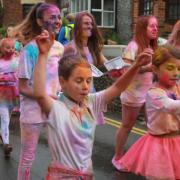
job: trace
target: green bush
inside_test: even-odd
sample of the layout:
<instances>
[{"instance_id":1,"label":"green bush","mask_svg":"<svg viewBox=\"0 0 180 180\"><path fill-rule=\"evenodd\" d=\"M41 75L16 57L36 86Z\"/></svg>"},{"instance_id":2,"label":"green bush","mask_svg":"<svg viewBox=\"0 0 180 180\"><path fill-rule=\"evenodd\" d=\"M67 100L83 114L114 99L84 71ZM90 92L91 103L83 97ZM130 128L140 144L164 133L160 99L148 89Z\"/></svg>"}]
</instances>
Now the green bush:
<instances>
[{"instance_id":1,"label":"green bush","mask_svg":"<svg viewBox=\"0 0 180 180\"><path fill-rule=\"evenodd\" d=\"M108 39L114 41L118 43L116 44L121 44L122 42L120 37L117 32L113 31L115 30L108 30L110 29L106 30L103 32L103 37L106 45Z\"/></svg>"},{"instance_id":2,"label":"green bush","mask_svg":"<svg viewBox=\"0 0 180 180\"><path fill-rule=\"evenodd\" d=\"M6 28L2 27L0 27L0 38L2 38L6 36Z\"/></svg>"}]
</instances>

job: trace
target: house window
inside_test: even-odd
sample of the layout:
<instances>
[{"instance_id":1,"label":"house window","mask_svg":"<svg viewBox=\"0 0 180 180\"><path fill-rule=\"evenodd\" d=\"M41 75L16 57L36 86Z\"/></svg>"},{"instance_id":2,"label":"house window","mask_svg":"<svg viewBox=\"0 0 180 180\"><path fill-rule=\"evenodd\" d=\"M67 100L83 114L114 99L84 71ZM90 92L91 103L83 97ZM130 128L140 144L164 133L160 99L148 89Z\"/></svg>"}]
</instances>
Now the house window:
<instances>
[{"instance_id":1,"label":"house window","mask_svg":"<svg viewBox=\"0 0 180 180\"><path fill-rule=\"evenodd\" d=\"M115 0L91 0L91 12L94 16L96 20L98 26L110 28L114 28L115 26Z\"/></svg>"},{"instance_id":2,"label":"house window","mask_svg":"<svg viewBox=\"0 0 180 180\"><path fill-rule=\"evenodd\" d=\"M87 11L92 13L96 20L97 25L101 27L114 28L115 26L115 0L71 0L71 13L77 13L83 11Z\"/></svg>"},{"instance_id":3,"label":"house window","mask_svg":"<svg viewBox=\"0 0 180 180\"><path fill-rule=\"evenodd\" d=\"M71 12L73 13L77 13L83 11L89 11L88 7L89 5L89 4L88 0L72 0L71 3Z\"/></svg>"},{"instance_id":4,"label":"house window","mask_svg":"<svg viewBox=\"0 0 180 180\"><path fill-rule=\"evenodd\" d=\"M178 0L167 0L166 3L166 21L173 24L179 19L180 19L180 1Z\"/></svg>"},{"instance_id":5,"label":"house window","mask_svg":"<svg viewBox=\"0 0 180 180\"><path fill-rule=\"evenodd\" d=\"M146 15L153 14L153 0L140 0L139 2L140 6L139 11L139 15Z\"/></svg>"}]
</instances>

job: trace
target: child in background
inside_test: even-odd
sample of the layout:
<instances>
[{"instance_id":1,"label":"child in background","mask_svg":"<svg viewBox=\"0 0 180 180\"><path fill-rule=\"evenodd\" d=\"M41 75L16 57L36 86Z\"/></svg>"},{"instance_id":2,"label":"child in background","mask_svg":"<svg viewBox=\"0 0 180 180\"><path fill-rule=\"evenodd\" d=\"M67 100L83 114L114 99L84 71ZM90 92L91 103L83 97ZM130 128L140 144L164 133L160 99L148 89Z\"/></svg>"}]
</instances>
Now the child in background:
<instances>
[{"instance_id":1,"label":"child in background","mask_svg":"<svg viewBox=\"0 0 180 180\"><path fill-rule=\"evenodd\" d=\"M14 107L18 105L18 99L19 95L18 90L17 71L19 58L15 55L15 41L11 38L5 38L1 40L0 45L0 50L2 54L0 58L0 108L1 128L1 139L3 143L5 157L9 157L12 150L12 146L9 143L9 125L11 113Z\"/></svg>"},{"instance_id":2,"label":"child in background","mask_svg":"<svg viewBox=\"0 0 180 180\"><path fill-rule=\"evenodd\" d=\"M74 26L75 16L72 14L68 14L66 17L67 21L68 21L67 25L62 26L59 33L58 37L58 41L64 45L68 44L72 39L73 38Z\"/></svg>"},{"instance_id":3,"label":"child in background","mask_svg":"<svg viewBox=\"0 0 180 180\"><path fill-rule=\"evenodd\" d=\"M18 32L15 32L15 30L13 26L9 26L7 29L6 37L13 38L15 39L15 51L17 55L19 54L23 46L21 41L20 43L18 36Z\"/></svg>"},{"instance_id":4,"label":"child in background","mask_svg":"<svg viewBox=\"0 0 180 180\"><path fill-rule=\"evenodd\" d=\"M120 97L122 105L122 126L118 129L116 137L116 141L115 154L112 160L112 163L115 168L118 169L118 161L122 156L124 152L124 147L126 143L129 134L131 130L134 125L139 114L140 110L144 108L145 98L148 89L152 86L153 76L151 65L151 64L141 67L140 71L136 75L133 80L127 88L121 95ZM133 64L136 60L137 55L143 51L147 48L151 48L153 51L157 48L158 28L158 23L156 17L151 15L145 15L139 17L136 25L134 37L132 41L128 45L124 52L123 59L129 63Z\"/></svg>"},{"instance_id":5,"label":"child in background","mask_svg":"<svg viewBox=\"0 0 180 180\"><path fill-rule=\"evenodd\" d=\"M180 179L180 132L180 95L174 91L178 77L180 73L180 53L172 48L169 48L169 46L163 46L158 48L155 52L153 59L154 72L156 76L157 81L149 91L147 92L146 103L147 121L148 133L140 138L128 151L119 161L119 170L123 170L131 172L145 176L149 179L174 180Z\"/></svg>"},{"instance_id":6,"label":"child in background","mask_svg":"<svg viewBox=\"0 0 180 180\"><path fill-rule=\"evenodd\" d=\"M132 67L111 86L105 90L95 93L89 94L92 81L92 73L90 64L85 59L80 56L66 56L62 58L59 64L59 78L63 93L60 95L59 99L55 100L48 96L45 90L47 54L52 44L53 39L46 30L41 35L37 37L37 41L39 49L39 58L35 68L34 77L34 95L39 103L43 112L47 115L48 119L47 121L48 137L49 146L52 158L52 161L48 169L48 174L46 178L48 180L63 179L74 179L93 180L93 173L91 157L96 124L98 124L97 113L106 111L107 105L111 100L119 95L128 85L141 66L150 62L152 54L152 50L149 49L141 53L137 58L137 60Z\"/></svg>"},{"instance_id":7,"label":"child in background","mask_svg":"<svg viewBox=\"0 0 180 180\"><path fill-rule=\"evenodd\" d=\"M26 44L21 52L18 75L19 79L20 99L20 113L21 143L21 150L18 171L18 180L29 180L31 167L34 160L37 146L41 130L45 124L44 121L44 117L38 104L34 96L32 87L33 85L34 68L38 58L39 52L35 37L41 33L43 29L47 29L55 34L59 32L61 25L61 15L60 11L58 7L52 4L44 3L37 3L31 10L23 22L17 27L16 26L16 31L20 33L23 37ZM53 44L48 54L47 59L47 78L46 89L47 93L53 97L53 98L57 98L57 93L60 89L58 77L58 62L64 51L63 45L56 41L53 41Z\"/></svg>"}]
</instances>

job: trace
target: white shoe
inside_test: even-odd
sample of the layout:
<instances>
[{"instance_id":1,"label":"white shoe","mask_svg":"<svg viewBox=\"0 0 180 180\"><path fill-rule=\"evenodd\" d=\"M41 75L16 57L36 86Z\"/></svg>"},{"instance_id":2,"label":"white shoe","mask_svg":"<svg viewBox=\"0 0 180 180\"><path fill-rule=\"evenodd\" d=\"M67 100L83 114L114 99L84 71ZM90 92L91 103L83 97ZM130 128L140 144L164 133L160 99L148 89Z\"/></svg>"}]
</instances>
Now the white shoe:
<instances>
[{"instance_id":1,"label":"white shoe","mask_svg":"<svg viewBox=\"0 0 180 180\"><path fill-rule=\"evenodd\" d=\"M112 162L113 165L118 171L127 172L127 171L121 164L119 160L115 160L115 157L113 157Z\"/></svg>"}]
</instances>

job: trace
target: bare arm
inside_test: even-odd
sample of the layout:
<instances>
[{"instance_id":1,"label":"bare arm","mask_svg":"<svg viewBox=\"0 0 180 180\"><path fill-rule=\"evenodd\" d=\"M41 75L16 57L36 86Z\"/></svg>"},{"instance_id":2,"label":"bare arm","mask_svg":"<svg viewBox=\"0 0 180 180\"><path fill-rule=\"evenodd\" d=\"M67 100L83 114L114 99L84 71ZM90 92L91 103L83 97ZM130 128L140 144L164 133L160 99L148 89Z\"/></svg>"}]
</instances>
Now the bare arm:
<instances>
[{"instance_id":1,"label":"bare arm","mask_svg":"<svg viewBox=\"0 0 180 180\"><path fill-rule=\"evenodd\" d=\"M48 53L54 41L54 37L50 37L49 33L46 31L45 30L42 34L37 37L36 41L38 45L39 49L39 57L37 63L35 67L34 76L34 94L37 99L38 102L41 107L42 111L46 113L46 115L48 115L51 109L53 104L53 100L46 92L46 64Z\"/></svg>"},{"instance_id":2,"label":"bare arm","mask_svg":"<svg viewBox=\"0 0 180 180\"><path fill-rule=\"evenodd\" d=\"M34 99L35 98L32 87L30 87L28 83L28 79L21 79L20 77L19 82L19 88L20 94L21 94L30 98Z\"/></svg>"},{"instance_id":3,"label":"bare arm","mask_svg":"<svg viewBox=\"0 0 180 180\"><path fill-rule=\"evenodd\" d=\"M101 55L101 62L103 63L107 61L107 58L101 53L100 57Z\"/></svg>"},{"instance_id":4,"label":"bare arm","mask_svg":"<svg viewBox=\"0 0 180 180\"><path fill-rule=\"evenodd\" d=\"M139 71L139 73L152 72L153 70L152 69L152 65L148 65L150 66L141 67Z\"/></svg>"},{"instance_id":5,"label":"bare arm","mask_svg":"<svg viewBox=\"0 0 180 180\"><path fill-rule=\"evenodd\" d=\"M139 71L140 67L147 64L151 62L153 51L150 49L148 49L138 55L136 63L131 66L122 76L117 79L115 83L105 90L105 99L108 104L112 99L113 99L118 96L127 88L134 76Z\"/></svg>"}]
</instances>

